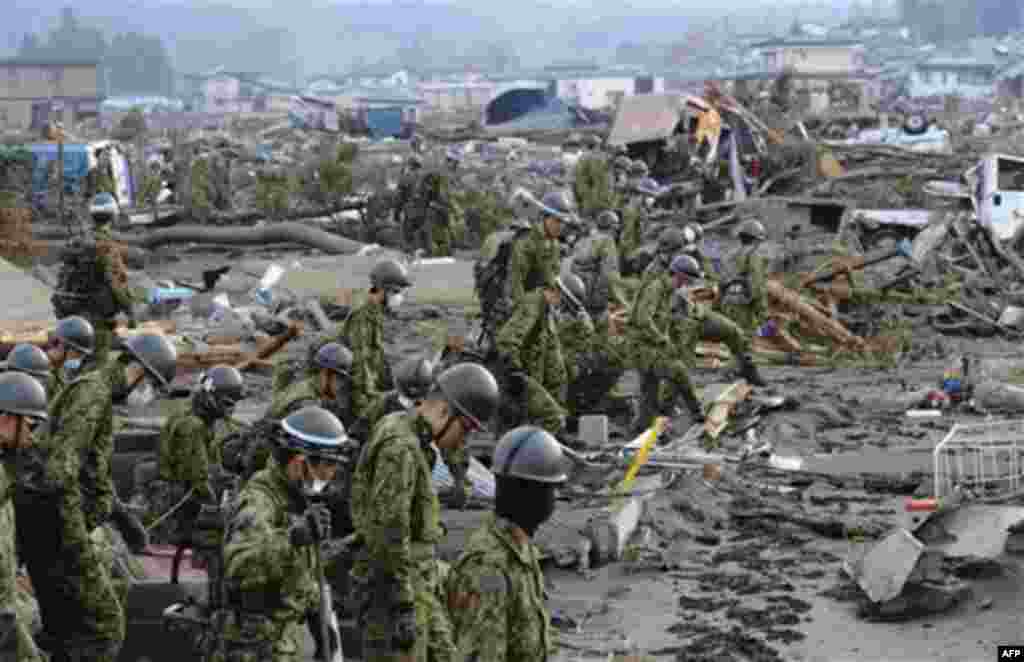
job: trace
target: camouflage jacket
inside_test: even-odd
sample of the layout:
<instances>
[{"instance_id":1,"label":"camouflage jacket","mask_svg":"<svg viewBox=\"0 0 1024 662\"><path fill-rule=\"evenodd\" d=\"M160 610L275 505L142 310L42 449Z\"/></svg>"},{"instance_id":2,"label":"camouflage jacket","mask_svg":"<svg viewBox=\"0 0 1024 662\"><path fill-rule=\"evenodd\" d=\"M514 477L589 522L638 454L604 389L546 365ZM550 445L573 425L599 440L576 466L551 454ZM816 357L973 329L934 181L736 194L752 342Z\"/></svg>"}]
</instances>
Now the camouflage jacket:
<instances>
[{"instance_id":1,"label":"camouflage jacket","mask_svg":"<svg viewBox=\"0 0 1024 662\"><path fill-rule=\"evenodd\" d=\"M275 657L300 654L306 614L318 608L319 598L312 547L295 547L290 543L289 529L295 518L300 517L308 506L306 499L290 483L282 466L272 459L267 467L253 476L228 508L223 553L226 604L235 613L257 614L263 618L249 620L249 629L232 621L226 625L225 639L237 641L246 635L270 642Z\"/></svg>"},{"instance_id":2,"label":"camouflage jacket","mask_svg":"<svg viewBox=\"0 0 1024 662\"><path fill-rule=\"evenodd\" d=\"M516 306L511 317L497 334L496 345L499 353L508 359L516 369L523 370L549 390L556 389L568 381L556 320L541 290L534 290L523 297Z\"/></svg>"},{"instance_id":3,"label":"camouflage jacket","mask_svg":"<svg viewBox=\"0 0 1024 662\"><path fill-rule=\"evenodd\" d=\"M616 289L620 275L619 253L614 238L607 234L595 233L581 240L575 247L572 263L572 271L580 276L586 286L586 301L582 302L593 316L605 312L610 302L623 303L621 295Z\"/></svg>"},{"instance_id":4,"label":"camouflage jacket","mask_svg":"<svg viewBox=\"0 0 1024 662\"><path fill-rule=\"evenodd\" d=\"M352 571L353 577L363 581L393 581L396 587L395 604L414 604L414 577L424 563L434 564L434 545L443 538L438 499L433 489L431 469L424 449L432 440L432 430L427 420L414 413L396 413L386 417L377 424L368 443L364 445L353 478L351 500L351 511L354 527L365 546L365 553L356 560Z\"/></svg>"},{"instance_id":5,"label":"camouflage jacket","mask_svg":"<svg viewBox=\"0 0 1024 662\"><path fill-rule=\"evenodd\" d=\"M626 333L629 341L635 348L648 347L666 348L670 346L669 329L671 310L672 287L667 274L645 278L645 285L640 289L626 325Z\"/></svg>"},{"instance_id":6,"label":"camouflage jacket","mask_svg":"<svg viewBox=\"0 0 1024 662\"><path fill-rule=\"evenodd\" d=\"M161 432L158 451L159 477L166 481L185 484L189 488L194 489L197 497L203 500L213 499L213 494L209 482L209 466L212 461L220 465L220 458L211 456L216 452L213 446L214 430L192 411L191 407L179 411L168 418Z\"/></svg>"},{"instance_id":7,"label":"camouflage jacket","mask_svg":"<svg viewBox=\"0 0 1024 662\"><path fill-rule=\"evenodd\" d=\"M31 622L28 618L28 610L16 583L18 562L16 555L15 524L15 509L11 499L16 469L12 460L4 459L0 461L0 612L11 608L15 613L15 643L17 652L12 659L18 662L41 662L42 658L32 639L31 632Z\"/></svg>"},{"instance_id":8,"label":"camouflage jacket","mask_svg":"<svg viewBox=\"0 0 1024 662\"><path fill-rule=\"evenodd\" d=\"M525 294L534 290L540 286L546 274L552 273L557 275L560 270L560 247L558 241L545 238L541 225L534 225L526 235L515 242L512 248L508 268L508 291L510 299L514 304L519 302Z\"/></svg>"},{"instance_id":9,"label":"camouflage jacket","mask_svg":"<svg viewBox=\"0 0 1024 662\"><path fill-rule=\"evenodd\" d=\"M451 570L448 581L448 605L452 620L454 639L461 659L483 662L540 662L546 660L552 649L550 618L544 604L544 578L539 563L539 553L532 543L518 543L511 532L512 524L491 514L469 540L463 554Z\"/></svg>"},{"instance_id":10,"label":"camouflage jacket","mask_svg":"<svg viewBox=\"0 0 1024 662\"><path fill-rule=\"evenodd\" d=\"M119 309L125 312L131 312L134 301L134 297L128 283L127 269L119 244L113 240L112 233L109 227L104 226L95 230L94 234L96 242L97 260L107 280L107 285L111 288L111 292Z\"/></svg>"},{"instance_id":11,"label":"camouflage jacket","mask_svg":"<svg viewBox=\"0 0 1024 662\"><path fill-rule=\"evenodd\" d=\"M115 492L111 470L113 450L111 385L107 370L92 370L68 383L51 403L49 433L39 444L46 457L45 473L47 481L62 486L61 505L65 539L75 544L84 540L83 536L108 519L112 511Z\"/></svg>"},{"instance_id":12,"label":"camouflage jacket","mask_svg":"<svg viewBox=\"0 0 1024 662\"><path fill-rule=\"evenodd\" d=\"M387 368L383 344L383 332L384 310L383 305L374 303L368 301L351 312L339 332L336 341L346 345L353 354L351 403L353 416L360 417L366 412L381 390L384 374Z\"/></svg>"}]
</instances>

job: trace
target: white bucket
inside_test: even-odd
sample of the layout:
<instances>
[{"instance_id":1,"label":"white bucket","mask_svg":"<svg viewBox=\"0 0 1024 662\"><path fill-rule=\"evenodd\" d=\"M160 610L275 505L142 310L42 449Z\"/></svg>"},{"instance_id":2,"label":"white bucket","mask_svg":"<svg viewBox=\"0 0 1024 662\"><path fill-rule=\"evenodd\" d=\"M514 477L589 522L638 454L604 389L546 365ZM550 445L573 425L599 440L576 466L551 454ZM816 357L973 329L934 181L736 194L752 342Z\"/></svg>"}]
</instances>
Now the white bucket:
<instances>
[{"instance_id":1,"label":"white bucket","mask_svg":"<svg viewBox=\"0 0 1024 662\"><path fill-rule=\"evenodd\" d=\"M285 272L284 268L273 262L267 269L260 282L260 289L269 290L273 288L278 283Z\"/></svg>"}]
</instances>

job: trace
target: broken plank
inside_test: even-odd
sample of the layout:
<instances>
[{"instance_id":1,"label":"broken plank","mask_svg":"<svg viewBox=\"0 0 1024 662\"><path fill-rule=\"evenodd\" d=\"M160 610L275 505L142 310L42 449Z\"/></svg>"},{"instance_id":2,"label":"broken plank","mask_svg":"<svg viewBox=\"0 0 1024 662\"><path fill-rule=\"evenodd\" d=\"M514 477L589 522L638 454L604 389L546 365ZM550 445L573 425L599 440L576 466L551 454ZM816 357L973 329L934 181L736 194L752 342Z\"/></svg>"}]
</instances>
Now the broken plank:
<instances>
[{"instance_id":1,"label":"broken plank","mask_svg":"<svg viewBox=\"0 0 1024 662\"><path fill-rule=\"evenodd\" d=\"M19 325L12 330L13 325L5 324L4 331L0 333L0 344L14 345L24 343L40 346L46 346L50 341L50 335L56 328L56 324L38 323L33 322L23 325ZM172 321L149 321L139 324L136 329L129 329L126 324L120 322L114 331L121 336L129 336L143 334L155 334L162 335L174 333L177 325Z\"/></svg>"},{"instance_id":2,"label":"broken plank","mask_svg":"<svg viewBox=\"0 0 1024 662\"><path fill-rule=\"evenodd\" d=\"M751 385L742 380L729 386L715 398L710 406L705 424L705 433L711 439L715 441L727 425L730 416L738 403L747 399L753 389Z\"/></svg>"}]
</instances>

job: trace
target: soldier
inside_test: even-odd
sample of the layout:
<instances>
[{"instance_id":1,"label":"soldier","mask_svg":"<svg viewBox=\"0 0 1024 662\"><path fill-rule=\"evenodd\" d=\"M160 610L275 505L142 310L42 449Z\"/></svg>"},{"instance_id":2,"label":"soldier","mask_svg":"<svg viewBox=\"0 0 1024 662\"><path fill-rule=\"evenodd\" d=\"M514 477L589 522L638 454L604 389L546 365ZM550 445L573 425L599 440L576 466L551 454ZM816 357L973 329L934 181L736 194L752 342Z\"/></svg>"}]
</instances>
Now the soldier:
<instances>
[{"instance_id":1,"label":"soldier","mask_svg":"<svg viewBox=\"0 0 1024 662\"><path fill-rule=\"evenodd\" d=\"M620 288L620 270L618 249L613 234L618 226L618 217L614 211L607 210L600 213L596 220L596 230L576 244L571 264L572 271L582 279L586 291L585 308L595 322L606 323L609 303L623 303Z\"/></svg>"},{"instance_id":2,"label":"soldier","mask_svg":"<svg viewBox=\"0 0 1024 662\"><path fill-rule=\"evenodd\" d=\"M380 395L370 408L366 416L362 417L351 429L352 436L363 443L368 439L375 425L386 416L400 411L410 411L422 401L433 384L434 366L430 361L424 358L411 358L403 361L396 366L394 373L395 388Z\"/></svg>"},{"instance_id":3,"label":"soldier","mask_svg":"<svg viewBox=\"0 0 1024 662\"><path fill-rule=\"evenodd\" d=\"M403 248L410 254L415 250L415 229L412 225L410 215L413 210L410 207L416 194L421 175L422 163L421 157L414 153L408 158L405 169L398 184L394 205L396 220L401 228L403 244Z\"/></svg>"},{"instance_id":4,"label":"soldier","mask_svg":"<svg viewBox=\"0 0 1024 662\"><path fill-rule=\"evenodd\" d=\"M721 279L723 298L720 306L721 312L734 321L747 333L755 333L763 322L767 313L767 297L766 290L767 268L764 257L758 254L758 249L766 238L766 231L762 223L751 217L739 225L737 232L741 245L738 250L725 261ZM728 293L731 284L744 290L747 294L735 303L730 303Z\"/></svg>"},{"instance_id":5,"label":"soldier","mask_svg":"<svg viewBox=\"0 0 1024 662\"><path fill-rule=\"evenodd\" d=\"M210 467L221 465L219 449L214 444L216 422L229 417L237 403L242 399L244 382L241 373L233 367L221 365L209 370L203 375L187 409L182 409L168 418L161 432L158 449L158 478L147 485L144 509L150 516L147 526L151 527L153 539L161 544L176 544L190 539L192 524L198 515L202 504L216 504L218 500L211 478ZM156 518L163 519L163 525L153 529Z\"/></svg>"},{"instance_id":6,"label":"soldier","mask_svg":"<svg viewBox=\"0 0 1024 662\"><path fill-rule=\"evenodd\" d=\"M423 251L425 255L434 257L451 255L453 238L453 229L461 212L449 195L447 176L437 172L430 172L423 176L419 182L414 200L410 203L412 207L411 213L407 211L406 219L414 235L414 245Z\"/></svg>"},{"instance_id":7,"label":"soldier","mask_svg":"<svg viewBox=\"0 0 1024 662\"><path fill-rule=\"evenodd\" d=\"M573 274L563 274L561 280L565 287L563 302L568 301L558 323L558 332L567 371L567 402L569 414L575 416L597 407L611 392L627 368L624 352L611 342L606 314L602 323L594 323L580 302L586 298L586 289L581 279Z\"/></svg>"},{"instance_id":8,"label":"soldier","mask_svg":"<svg viewBox=\"0 0 1024 662\"><path fill-rule=\"evenodd\" d=\"M534 224L527 235L514 243L509 260L508 277L508 296L514 306L528 293L540 287L549 273L558 273L560 269L560 251L559 240L561 236L563 223L575 225L575 206L569 193L564 190L546 194L539 203L539 224Z\"/></svg>"},{"instance_id":9,"label":"soldier","mask_svg":"<svg viewBox=\"0 0 1024 662\"><path fill-rule=\"evenodd\" d=\"M353 481L352 516L359 543L352 574L355 595L359 606L358 627L363 637L363 661L372 662L401 659L428 662L444 662L455 660L455 652L440 595L443 591L435 557L435 545L444 535L439 516L439 503L432 486L433 445L443 450L463 447L467 434L483 428L496 412L500 394L494 376L479 364L461 363L439 374L426 398L412 412L391 414L379 422L361 453Z\"/></svg>"},{"instance_id":10,"label":"soldier","mask_svg":"<svg viewBox=\"0 0 1024 662\"><path fill-rule=\"evenodd\" d=\"M751 343L749 335L726 317L709 309L707 305L693 300L693 291L705 287L703 269L691 255L681 254L673 260L670 270L673 275L674 298L671 306L672 316L670 336L674 338L676 347L687 353L687 360L694 364L696 344L702 340L724 343L736 358L737 374L756 386L766 386L750 354Z\"/></svg>"},{"instance_id":11,"label":"soldier","mask_svg":"<svg viewBox=\"0 0 1024 662\"><path fill-rule=\"evenodd\" d=\"M703 420L702 408L689 377L689 369L684 360L685 356L669 335L674 273L669 272L652 272L638 294L626 327L627 340L632 348L632 364L640 373L640 407L633 428L635 433L639 433L650 425L652 419L662 411L659 392L662 381L667 380L674 390L676 397L681 397L695 423Z\"/></svg>"},{"instance_id":12,"label":"soldier","mask_svg":"<svg viewBox=\"0 0 1024 662\"><path fill-rule=\"evenodd\" d=\"M306 407L281 420L273 456L268 466L252 477L228 508L223 553L225 607L212 617L219 628L219 638L212 662L296 662L301 659L304 625L320 610L315 546L331 538L331 517L327 507L310 501L317 498L335 475L340 450L348 438L344 426L330 412L318 407ZM330 648L336 651L340 643L339 632L330 628Z\"/></svg>"},{"instance_id":13,"label":"soldier","mask_svg":"<svg viewBox=\"0 0 1024 662\"><path fill-rule=\"evenodd\" d=\"M115 495L111 472L112 444L112 401L129 399L141 405L156 397L151 381L165 387L174 376L176 359L174 347L162 336L142 335L129 339L121 359L105 371L91 369L96 357L71 349L69 361L81 357L84 362L77 373L68 373L69 381L52 402L50 435L39 444L42 458L26 477L34 498L18 502L18 518L28 518L34 523L30 531L19 530L19 542L41 608L44 630L40 644L57 660L85 659L114 662L125 637L124 613L109 575L109 559L103 559L91 533L108 519L113 509ZM123 373L111 390L114 382L109 369ZM75 568L72 572L55 573L53 568Z\"/></svg>"},{"instance_id":14,"label":"soldier","mask_svg":"<svg viewBox=\"0 0 1024 662\"><path fill-rule=\"evenodd\" d=\"M447 599L458 658L480 662L542 662L548 659L553 646L549 614L544 604L545 580L539 563L540 552L530 541L540 525L554 513L557 488L566 482L565 461L560 445L552 435L536 427L519 427L505 434L495 448L493 462L496 485L495 511L470 538L463 553L452 569L447 584Z\"/></svg>"},{"instance_id":15,"label":"soldier","mask_svg":"<svg viewBox=\"0 0 1024 662\"><path fill-rule=\"evenodd\" d=\"M336 341L349 347L353 355L352 376L351 413L356 418L366 415L371 405L383 389L387 368L383 346L383 318L386 311L394 312L400 307L404 299L404 291L413 285L406 268L395 260L388 259L377 262L370 274L371 286L365 303L351 312L339 330Z\"/></svg>"},{"instance_id":16,"label":"soldier","mask_svg":"<svg viewBox=\"0 0 1024 662\"><path fill-rule=\"evenodd\" d=\"M59 385L48 356L43 350L29 343L20 343L13 348L8 355L6 365L7 371L27 374L38 380L47 391L49 397L53 397Z\"/></svg>"},{"instance_id":17,"label":"soldier","mask_svg":"<svg viewBox=\"0 0 1024 662\"><path fill-rule=\"evenodd\" d=\"M26 374L9 373L0 376L0 624L0 659L16 662L42 662L43 658L32 637L31 608L20 596L16 582L17 574L15 509L11 498L17 478L16 465L19 455L33 444L32 431L36 424L48 418L46 395L40 383ZM24 521L22 526L30 530L34 524Z\"/></svg>"},{"instance_id":18,"label":"soldier","mask_svg":"<svg viewBox=\"0 0 1024 662\"><path fill-rule=\"evenodd\" d=\"M562 303L564 286L555 273L549 273L541 288L526 294L519 300L510 318L497 334L496 347L504 366L503 376L507 395L506 404L511 405L504 414L503 419L528 420L539 425L553 434L560 434L564 427L566 413L560 401L567 383L567 374L557 326L557 309Z\"/></svg>"},{"instance_id":19,"label":"soldier","mask_svg":"<svg viewBox=\"0 0 1024 662\"><path fill-rule=\"evenodd\" d=\"M48 385L48 397L52 400L63 388L66 382L80 371L85 357L93 355L95 346L95 336L93 327L87 320L78 316L71 316L59 321L53 335L53 339L47 352L47 356L52 366L51 375ZM96 366L96 362L90 362L91 366Z\"/></svg>"},{"instance_id":20,"label":"soldier","mask_svg":"<svg viewBox=\"0 0 1024 662\"><path fill-rule=\"evenodd\" d=\"M626 154L623 153L616 156L613 160L612 164L613 190L620 190L624 189L628 180L628 174L629 168L632 162Z\"/></svg>"},{"instance_id":21,"label":"soldier","mask_svg":"<svg viewBox=\"0 0 1024 662\"><path fill-rule=\"evenodd\" d=\"M108 193L105 199L102 193L95 198L90 208L90 213L95 225L94 235L95 239L96 262L102 276L101 281L92 285L105 292L102 298L111 300L113 305L104 305L92 310L79 311L92 323L96 337L96 361L101 365L105 363L111 347L116 323L115 316L122 312L128 315L131 328L135 326L133 308L134 298L128 285L127 272L119 245L112 240L111 224L117 213L116 201Z\"/></svg>"},{"instance_id":22,"label":"soldier","mask_svg":"<svg viewBox=\"0 0 1024 662\"><path fill-rule=\"evenodd\" d=\"M694 223L688 223L682 228L684 244L682 248L682 253L692 257L700 264L705 278L716 282L718 274L709 258L704 253L702 249L703 235L703 228L700 224Z\"/></svg>"}]
</instances>

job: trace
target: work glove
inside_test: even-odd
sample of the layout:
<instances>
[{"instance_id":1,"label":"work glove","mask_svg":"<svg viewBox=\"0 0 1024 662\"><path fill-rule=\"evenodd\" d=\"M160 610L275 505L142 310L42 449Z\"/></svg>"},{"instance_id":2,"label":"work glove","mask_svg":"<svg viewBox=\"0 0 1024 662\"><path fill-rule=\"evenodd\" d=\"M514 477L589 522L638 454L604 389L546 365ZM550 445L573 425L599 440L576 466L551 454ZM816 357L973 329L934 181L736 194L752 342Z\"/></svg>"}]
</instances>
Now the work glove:
<instances>
[{"instance_id":1,"label":"work glove","mask_svg":"<svg viewBox=\"0 0 1024 662\"><path fill-rule=\"evenodd\" d=\"M413 605L408 604L406 605L399 605L395 612L393 619L393 645L395 649L402 651L408 651L412 649L416 642L416 628L415 609Z\"/></svg>"},{"instance_id":2,"label":"work glove","mask_svg":"<svg viewBox=\"0 0 1024 662\"><path fill-rule=\"evenodd\" d=\"M316 650L313 658L318 660L323 659L323 647L321 621L319 610L307 612L306 619L307 626L316 645ZM335 655L340 649L340 639L337 630L329 625L328 628L328 635L330 639L330 653L329 658L333 659Z\"/></svg>"},{"instance_id":3,"label":"work glove","mask_svg":"<svg viewBox=\"0 0 1024 662\"><path fill-rule=\"evenodd\" d=\"M525 397L527 388L526 373L520 370L512 370L506 373L506 383L508 392L510 397L516 400L521 400Z\"/></svg>"},{"instance_id":4,"label":"work glove","mask_svg":"<svg viewBox=\"0 0 1024 662\"><path fill-rule=\"evenodd\" d=\"M314 505L307 509L303 516L289 527L289 537L293 546L308 546L329 539L331 532L331 516L329 510L324 505Z\"/></svg>"}]
</instances>

